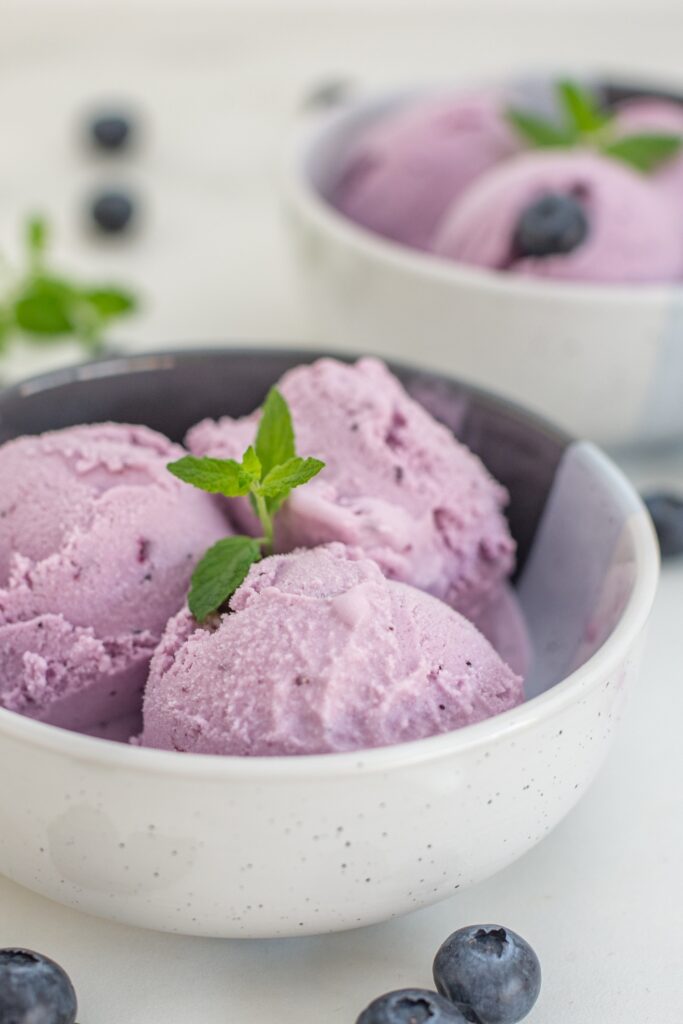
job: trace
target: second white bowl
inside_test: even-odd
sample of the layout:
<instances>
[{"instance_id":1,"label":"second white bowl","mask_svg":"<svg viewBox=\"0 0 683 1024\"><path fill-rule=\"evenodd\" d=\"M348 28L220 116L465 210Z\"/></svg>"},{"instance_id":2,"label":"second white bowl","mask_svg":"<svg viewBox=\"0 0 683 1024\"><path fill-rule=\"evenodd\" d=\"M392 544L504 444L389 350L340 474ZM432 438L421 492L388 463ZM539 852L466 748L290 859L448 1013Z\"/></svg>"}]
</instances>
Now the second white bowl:
<instances>
[{"instance_id":1,"label":"second white bowl","mask_svg":"<svg viewBox=\"0 0 683 1024\"><path fill-rule=\"evenodd\" d=\"M551 418L572 433L609 445L659 442L683 435L683 289L677 285L605 286L523 279L455 264L394 243L360 227L336 211L327 199L344 168L351 140L370 123L419 94L403 91L355 102L331 113L313 115L298 135L286 162L285 187L293 238L316 337L343 351L374 351L389 358L413 360L504 394Z\"/></svg>"}]
</instances>

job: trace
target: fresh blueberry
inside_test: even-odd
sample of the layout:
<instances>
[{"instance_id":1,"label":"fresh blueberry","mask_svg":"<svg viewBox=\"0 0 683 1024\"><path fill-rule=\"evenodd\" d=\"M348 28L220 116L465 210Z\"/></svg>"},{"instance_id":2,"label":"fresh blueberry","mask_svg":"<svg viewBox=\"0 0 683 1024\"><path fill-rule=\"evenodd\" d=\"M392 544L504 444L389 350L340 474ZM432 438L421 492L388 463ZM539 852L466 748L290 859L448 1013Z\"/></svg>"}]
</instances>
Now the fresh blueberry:
<instances>
[{"instance_id":1,"label":"fresh blueberry","mask_svg":"<svg viewBox=\"0 0 683 1024\"><path fill-rule=\"evenodd\" d=\"M673 558L683 554L683 497L668 493L654 493L643 498L652 518L659 542L662 558Z\"/></svg>"},{"instance_id":2,"label":"fresh blueberry","mask_svg":"<svg viewBox=\"0 0 683 1024\"><path fill-rule=\"evenodd\" d=\"M430 1024L467 1024L467 1018L449 1001L432 991L420 989L403 989L386 994L375 999L358 1017L356 1024Z\"/></svg>"},{"instance_id":3,"label":"fresh blueberry","mask_svg":"<svg viewBox=\"0 0 683 1024\"><path fill-rule=\"evenodd\" d=\"M514 258L534 257L539 258L572 252L587 238L589 228L587 216L579 200L570 194L558 193L547 193L525 208L522 212L517 225L513 241Z\"/></svg>"},{"instance_id":4,"label":"fresh blueberry","mask_svg":"<svg viewBox=\"0 0 683 1024\"><path fill-rule=\"evenodd\" d=\"M132 124L130 119L120 114L104 114L95 118L90 124L90 132L93 143L99 149L110 152L122 150L128 146L132 133Z\"/></svg>"},{"instance_id":5,"label":"fresh blueberry","mask_svg":"<svg viewBox=\"0 0 683 1024\"><path fill-rule=\"evenodd\" d=\"M10 948L0 950L0 1023L5 1024L74 1024L77 1011L77 999L72 985L64 970L51 960L30 950Z\"/></svg>"},{"instance_id":6,"label":"fresh blueberry","mask_svg":"<svg viewBox=\"0 0 683 1024\"><path fill-rule=\"evenodd\" d=\"M510 930L496 925L480 925L460 929L450 936L439 949L434 962L434 981L439 992L461 1008L464 1013L471 1011L471 1018L479 1024L515 1024L527 1015L537 999L541 984L541 972L538 958L526 941Z\"/></svg>"},{"instance_id":7,"label":"fresh blueberry","mask_svg":"<svg viewBox=\"0 0 683 1024\"><path fill-rule=\"evenodd\" d=\"M98 195L92 202L91 213L95 225L103 232L111 234L123 232L130 223L135 211L135 205L131 196L122 191L108 191Z\"/></svg>"},{"instance_id":8,"label":"fresh blueberry","mask_svg":"<svg viewBox=\"0 0 683 1024\"><path fill-rule=\"evenodd\" d=\"M334 107L347 100L353 88L353 83L350 79L343 77L332 77L322 80L309 88L304 97L303 106L307 109L320 109Z\"/></svg>"}]
</instances>

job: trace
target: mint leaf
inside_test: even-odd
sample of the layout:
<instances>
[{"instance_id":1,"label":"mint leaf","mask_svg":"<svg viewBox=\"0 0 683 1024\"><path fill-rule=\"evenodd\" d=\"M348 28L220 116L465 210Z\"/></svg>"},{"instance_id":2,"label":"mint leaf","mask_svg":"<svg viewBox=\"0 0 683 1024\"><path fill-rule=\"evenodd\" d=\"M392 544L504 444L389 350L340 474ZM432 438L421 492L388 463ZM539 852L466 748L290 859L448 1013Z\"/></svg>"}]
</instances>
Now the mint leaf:
<instances>
[{"instance_id":1,"label":"mint leaf","mask_svg":"<svg viewBox=\"0 0 683 1024\"><path fill-rule=\"evenodd\" d=\"M677 154L680 150L683 143L683 137L677 135L663 134L636 134L627 136L605 145L602 150L605 154L628 164L638 170L648 172L653 170Z\"/></svg>"},{"instance_id":2,"label":"mint leaf","mask_svg":"<svg viewBox=\"0 0 683 1024\"><path fill-rule=\"evenodd\" d=\"M50 232L48 222L40 216L31 216L25 224L26 266L18 282L4 295L0 294L0 343L10 339L13 334L21 332L35 342L43 342L67 335L74 336L93 352L100 346L103 333L111 319L136 310L137 303L133 293L117 287L103 286L83 286L52 274L45 269L44 258L48 245Z\"/></svg>"},{"instance_id":3,"label":"mint leaf","mask_svg":"<svg viewBox=\"0 0 683 1024\"><path fill-rule=\"evenodd\" d=\"M287 492L307 482L324 468L324 463L314 458L308 458L294 457L286 462L273 468L264 478L261 484L260 491L267 497L274 497L283 492Z\"/></svg>"},{"instance_id":4,"label":"mint leaf","mask_svg":"<svg viewBox=\"0 0 683 1024\"><path fill-rule=\"evenodd\" d=\"M242 462L242 466L244 470L253 480L257 481L261 479L262 473L262 468L261 463L252 446L250 446L243 455Z\"/></svg>"},{"instance_id":5,"label":"mint leaf","mask_svg":"<svg viewBox=\"0 0 683 1024\"><path fill-rule=\"evenodd\" d=\"M579 134L588 134L599 130L612 120L612 116L602 111L590 91L570 81L560 81L557 86L558 96L570 124L572 124Z\"/></svg>"},{"instance_id":6,"label":"mint leaf","mask_svg":"<svg viewBox=\"0 0 683 1024\"><path fill-rule=\"evenodd\" d=\"M264 478L275 466L283 464L295 456L295 447L294 432L289 408L284 398L276 388L271 388L264 404L255 443L255 451L261 463Z\"/></svg>"},{"instance_id":7,"label":"mint leaf","mask_svg":"<svg viewBox=\"0 0 683 1024\"><path fill-rule=\"evenodd\" d=\"M105 320L134 312L138 305L136 297L130 292L114 287L96 287L94 288L84 288L79 291L79 297L84 301L90 304L100 317Z\"/></svg>"},{"instance_id":8,"label":"mint leaf","mask_svg":"<svg viewBox=\"0 0 683 1024\"><path fill-rule=\"evenodd\" d=\"M293 489L307 482L324 468L324 463L315 457L303 458L295 455L294 436L290 411L284 397L273 387L265 401L254 447L247 448L240 464L233 459L199 458L189 455L167 465L168 470L181 480L210 493L220 493L230 497L247 496L262 528L262 536L257 539L246 537L227 538L210 549L199 564L192 579L192 586L188 600L191 611L199 621L220 607L242 581L252 563L274 549L274 517L281 504Z\"/></svg>"},{"instance_id":9,"label":"mint leaf","mask_svg":"<svg viewBox=\"0 0 683 1024\"><path fill-rule=\"evenodd\" d=\"M51 336L71 333L74 328L73 310L74 296L73 290L68 284L55 278L37 277L27 284L15 303L14 312L14 319L19 328L29 334L37 336Z\"/></svg>"},{"instance_id":10,"label":"mint leaf","mask_svg":"<svg viewBox=\"0 0 683 1024\"><path fill-rule=\"evenodd\" d=\"M251 565L261 558L260 544L255 539L244 536L233 536L220 540L209 549L198 564L193 574L190 592L188 598L189 609L200 623L224 604L245 579Z\"/></svg>"},{"instance_id":11,"label":"mint leaf","mask_svg":"<svg viewBox=\"0 0 683 1024\"><path fill-rule=\"evenodd\" d=\"M507 120L522 138L539 148L551 148L570 147L575 144L578 138L578 134L575 129L558 126L535 115L512 109L508 109L505 114Z\"/></svg>"},{"instance_id":12,"label":"mint leaf","mask_svg":"<svg viewBox=\"0 0 683 1024\"><path fill-rule=\"evenodd\" d=\"M206 457L200 458L189 455L167 465L168 470L179 479L209 493L220 493L230 498L248 494L253 480L241 465L232 459L225 460Z\"/></svg>"}]
</instances>

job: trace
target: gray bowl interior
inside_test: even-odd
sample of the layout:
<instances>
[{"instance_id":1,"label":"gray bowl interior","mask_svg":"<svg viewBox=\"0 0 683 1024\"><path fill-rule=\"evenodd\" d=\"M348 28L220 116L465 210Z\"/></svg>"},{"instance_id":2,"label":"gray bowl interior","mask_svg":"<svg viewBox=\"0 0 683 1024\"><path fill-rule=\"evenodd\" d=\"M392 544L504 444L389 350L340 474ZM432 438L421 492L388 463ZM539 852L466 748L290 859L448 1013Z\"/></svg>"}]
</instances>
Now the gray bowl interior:
<instances>
[{"instance_id":1,"label":"gray bowl interior","mask_svg":"<svg viewBox=\"0 0 683 1024\"><path fill-rule=\"evenodd\" d=\"M634 492L593 446L574 442L539 419L506 402L447 377L394 364L393 368L410 394L478 454L494 476L510 491L509 524L518 546L517 592L529 627L535 658L527 689L530 695L550 687L589 657L611 632L633 588L634 556L626 523L633 514L643 514ZM147 424L180 442L190 426L206 416L243 415L258 407L270 386L289 368L327 353L273 349L229 349L160 354L107 360L48 374L0 392L0 441L81 423L109 420Z\"/></svg>"}]
</instances>

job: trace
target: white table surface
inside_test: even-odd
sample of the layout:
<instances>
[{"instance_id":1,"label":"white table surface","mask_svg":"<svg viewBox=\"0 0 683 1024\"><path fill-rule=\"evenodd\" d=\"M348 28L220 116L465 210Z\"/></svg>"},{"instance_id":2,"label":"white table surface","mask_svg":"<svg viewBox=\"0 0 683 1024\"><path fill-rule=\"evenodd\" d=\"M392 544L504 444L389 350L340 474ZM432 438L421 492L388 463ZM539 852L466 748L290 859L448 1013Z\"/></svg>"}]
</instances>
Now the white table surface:
<instances>
[{"instance_id":1,"label":"white table surface","mask_svg":"<svg viewBox=\"0 0 683 1024\"><path fill-rule=\"evenodd\" d=\"M298 295L278 210L276 172L278 149L305 90L327 74L352 75L364 87L397 80L484 74L529 62L536 66L591 65L678 70L683 12L671 3L628 4L629 12L609 0L599 4L510 1L341 4L240 3L56 3L49 0L3 0L0 19L0 243L10 254L19 219L30 207L46 209L57 225L60 262L87 275L135 282L146 295L145 313L120 332L120 342L130 349L240 339L312 340ZM430 984L430 958L445 935L461 924L496 920L528 936L542 959L545 986L529 1024L679 1024L683 1018L683 958L679 933L683 898L680 870L683 848L683 762L679 737L683 713L682 564L665 568L653 620L642 678L607 766L587 797L539 847L499 876L440 905L389 924L336 936L268 942L209 941L132 930L69 912L0 878L0 946L21 944L43 950L65 964L80 995L80 1024L225 1024L338 1024L351 1024L370 998L393 987ZM148 130L137 157L120 163L87 156L75 143L81 110L117 95L136 102L146 115ZM145 196L145 222L136 240L98 245L80 227L78 212L86 191L107 180L130 182ZM663 456L658 462L642 459L628 466L638 483L683 482L683 457ZM4 372L15 375L34 366L32 354L17 353Z\"/></svg>"}]
</instances>

